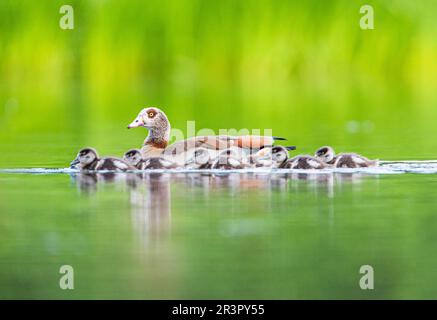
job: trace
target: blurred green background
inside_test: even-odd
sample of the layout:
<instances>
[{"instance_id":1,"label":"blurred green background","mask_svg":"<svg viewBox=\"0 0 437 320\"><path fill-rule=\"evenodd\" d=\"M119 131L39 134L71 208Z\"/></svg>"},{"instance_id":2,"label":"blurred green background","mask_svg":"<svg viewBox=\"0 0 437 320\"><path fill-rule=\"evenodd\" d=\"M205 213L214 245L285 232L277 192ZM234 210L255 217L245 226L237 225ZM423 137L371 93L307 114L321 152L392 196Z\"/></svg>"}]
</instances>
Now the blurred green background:
<instances>
[{"instance_id":1,"label":"blurred green background","mask_svg":"<svg viewBox=\"0 0 437 320\"><path fill-rule=\"evenodd\" d=\"M143 1L44 1L0 0L0 168L66 167L81 146L94 146L103 154L121 155L129 148L140 146L147 133L145 129L126 130L141 108L154 105L165 110L174 128L186 130L186 120L196 120L196 128L272 129L274 135L286 137L303 153L313 153L318 146L330 144L340 151L354 151L382 160L435 159L437 147L437 90L437 1L327 1L207 0ZM210 176L176 174L114 177L58 174L46 175L0 173L0 298L242 298L436 298L436 220L435 216L437 175L291 174ZM64 264L74 265L77 282L74 291L59 290L59 267ZM358 287L359 267L364 264L375 266L375 291L363 291ZM365 3L374 6L375 30L360 30L360 9ZM66 3L74 6L74 30L61 30L59 8Z\"/></svg>"},{"instance_id":2,"label":"blurred green background","mask_svg":"<svg viewBox=\"0 0 437 320\"><path fill-rule=\"evenodd\" d=\"M437 115L436 102L437 58L437 3L433 1L281 1L133 1L68 1L74 8L75 30L62 30L59 26L59 9L66 1L15 1L1 0L0 6L0 167L63 167L72 159L78 148L87 145L95 146L102 153L122 154L128 148L141 145L146 133L144 129L126 130L126 126L144 106L154 105L162 108L168 115L174 128L185 130L187 120L196 120L196 128L247 128L272 129L275 135L286 137L304 153L311 153L320 145L331 144L341 151L357 151L379 159L427 159L435 157L437 127L434 123ZM375 14L375 30L361 30L359 9L362 4L372 4Z\"/></svg>"}]
</instances>

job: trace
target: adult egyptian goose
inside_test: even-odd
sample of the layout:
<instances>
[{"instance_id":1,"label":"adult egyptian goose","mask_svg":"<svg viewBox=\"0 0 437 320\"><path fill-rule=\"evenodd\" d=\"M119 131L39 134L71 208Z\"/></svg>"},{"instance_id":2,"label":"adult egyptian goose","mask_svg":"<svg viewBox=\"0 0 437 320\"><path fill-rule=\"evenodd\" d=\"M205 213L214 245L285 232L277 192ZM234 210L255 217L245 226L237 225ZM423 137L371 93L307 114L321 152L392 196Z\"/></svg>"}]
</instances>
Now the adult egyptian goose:
<instances>
[{"instance_id":1,"label":"adult egyptian goose","mask_svg":"<svg viewBox=\"0 0 437 320\"><path fill-rule=\"evenodd\" d=\"M112 157L108 157L100 158L96 150L92 148L82 148L78 153L76 158L71 162L70 167L72 168L76 168L80 170L101 170L120 171L135 170L136 168L130 165L126 162L124 160Z\"/></svg>"},{"instance_id":2,"label":"adult egyptian goose","mask_svg":"<svg viewBox=\"0 0 437 320\"><path fill-rule=\"evenodd\" d=\"M336 155L333 148L329 146L325 146L318 149L315 154L316 158L333 167L340 168L359 168L377 166L378 164L378 160L371 160L361 155L354 153L343 153Z\"/></svg>"},{"instance_id":3,"label":"adult egyptian goose","mask_svg":"<svg viewBox=\"0 0 437 320\"><path fill-rule=\"evenodd\" d=\"M195 148L203 147L217 156L220 151L232 147L237 147L243 149L258 149L265 146L272 146L275 140L286 140L282 138L267 136L258 136L254 135L236 136L223 135L213 136L197 136L168 145L171 127L168 119L163 111L155 107L151 107L141 110L135 120L127 128L146 127L149 131L141 150L143 158L164 155L180 159L185 163L187 157L185 153L191 151ZM184 153L186 157L179 157Z\"/></svg>"}]
</instances>

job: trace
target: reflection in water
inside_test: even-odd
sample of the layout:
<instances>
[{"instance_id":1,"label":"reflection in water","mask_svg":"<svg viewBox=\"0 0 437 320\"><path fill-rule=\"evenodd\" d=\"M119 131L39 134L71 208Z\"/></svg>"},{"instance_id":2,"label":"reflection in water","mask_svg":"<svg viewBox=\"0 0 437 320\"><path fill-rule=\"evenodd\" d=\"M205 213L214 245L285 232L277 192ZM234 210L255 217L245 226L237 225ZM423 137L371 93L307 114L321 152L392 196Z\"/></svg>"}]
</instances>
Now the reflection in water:
<instances>
[{"instance_id":1,"label":"reflection in water","mask_svg":"<svg viewBox=\"0 0 437 320\"><path fill-rule=\"evenodd\" d=\"M100 189L100 185L108 184L114 184L127 190L131 209L132 225L144 245L148 246L152 244L168 238L171 226L171 185L178 185L184 193L184 197L192 197L193 204L201 197L208 201L213 199L213 193L224 193L227 199L226 207L229 212L234 212L234 198L254 192L260 192L268 208L278 205L272 201L283 202L287 207L291 204L286 201L291 193L303 192L312 194L316 197L331 199L326 206L329 217L330 224L334 224L334 204L332 200L337 192L341 192L343 188L349 186L355 189L366 175L359 173L307 173L303 172L281 173L206 173L173 172L160 173L147 173L75 173L72 177L80 191L91 196ZM272 193L276 196L273 201ZM372 176L378 178L377 174Z\"/></svg>"},{"instance_id":2,"label":"reflection in water","mask_svg":"<svg viewBox=\"0 0 437 320\"><path fill-rule=\"evenodd\" d=\"M130 192L131 214L133 227L139 235L143 243L147 245L151 241L158 240L166 237L169 233L171 217L171 202L170 179L170 174L153 173L144 175L141 182L135 185L131 185Z\"/></svg>"},{"instance_id":3,"label":"reflection in water","mask_svg":"<svg viewBox=\"0 0 437 320\"><path fill-rule=\"evenodd\" d=\"M131 209L132 223L134 229L140 237L142 242L147 245L151 241L164 237L169 233L171 213L171 205L170 186L171 174L167 173L150 173L146 174L128 173L78 173L71 176L81 192L88 195L96 193L104 184L113 184L119 187L126 188L129 195L129 200Z\"/></svg>"}]
</instances>

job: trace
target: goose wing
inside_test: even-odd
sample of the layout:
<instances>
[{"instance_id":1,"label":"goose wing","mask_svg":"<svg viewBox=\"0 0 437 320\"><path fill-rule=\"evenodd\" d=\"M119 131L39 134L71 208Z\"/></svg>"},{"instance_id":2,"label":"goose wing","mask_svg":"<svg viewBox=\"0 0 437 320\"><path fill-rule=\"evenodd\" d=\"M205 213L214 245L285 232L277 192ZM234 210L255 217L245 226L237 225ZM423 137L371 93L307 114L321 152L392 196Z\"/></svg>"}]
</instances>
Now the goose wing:
<instances>
[{"instance_id":1,"label":"goose wing","mask_svg":"<svg viewBox=\"0 0 437 320\"><path fill-rule=\"evenodd\" d=\"M176 155L193 148L203 147L208 149L221 150L236 146L240 148L255 149L259 149L263 147L273 145L275 140L284 140L281 138L266 136L247 135L243 136L235 136L219 135L217 136L197 136L184 140L176 142L166 148L164 153L168 155Z\"/></svg>"}]
</instances>

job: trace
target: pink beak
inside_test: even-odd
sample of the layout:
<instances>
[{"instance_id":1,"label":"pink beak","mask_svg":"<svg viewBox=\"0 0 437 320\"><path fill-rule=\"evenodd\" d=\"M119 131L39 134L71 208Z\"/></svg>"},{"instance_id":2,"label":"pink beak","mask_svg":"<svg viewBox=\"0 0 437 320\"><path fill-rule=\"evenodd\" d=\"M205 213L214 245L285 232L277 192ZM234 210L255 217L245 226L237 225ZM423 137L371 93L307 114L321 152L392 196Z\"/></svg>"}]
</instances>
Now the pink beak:
<instances>
[{"instance_id":1,"label":"pink beak","mask_svg":"<svg viewBox=\"0 0 437 320\"><path fill-rule=\"evenodd\" d=\"M137 117L132 123L128 125L127 129L139 127L144 125L144 124L143 120L139 117Z\"/></svg>"}]
</instances>

